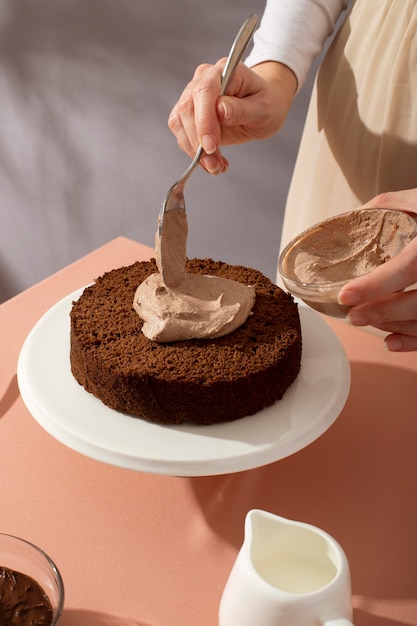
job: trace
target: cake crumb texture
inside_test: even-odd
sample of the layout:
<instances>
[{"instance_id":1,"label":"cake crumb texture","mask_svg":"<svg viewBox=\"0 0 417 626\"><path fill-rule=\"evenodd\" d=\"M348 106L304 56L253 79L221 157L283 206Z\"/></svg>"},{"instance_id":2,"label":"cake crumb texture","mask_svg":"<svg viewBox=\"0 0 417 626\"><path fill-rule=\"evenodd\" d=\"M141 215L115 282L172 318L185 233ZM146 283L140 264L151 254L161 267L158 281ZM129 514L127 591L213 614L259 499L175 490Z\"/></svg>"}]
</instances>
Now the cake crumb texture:
<instances>
[{"instance_id":1,"label":"cake crumb texture","mask_svg":"<svg viewBox=\"0 0 417 626\"><path fill-rule=\"evenodd\" d=\"M108 406L116 410L159 423L172 424L187 422L206 424L229 421L255 413L279 400L298 375L301 362L301 329L297 306L291 295L283 291L258 271L209 259L192 259L187 261L187 272L216 275L256 286L256 300L251 314L245 324L230 334L216 339L197 339L161 344L148 340L141 331L142 321L133 308L133 298L138 285L148 276L157 271L155 259L107 272L86 289L71 309L71 341L70 356L72 373L79 383Z\"/></svg>"}]
</instances>

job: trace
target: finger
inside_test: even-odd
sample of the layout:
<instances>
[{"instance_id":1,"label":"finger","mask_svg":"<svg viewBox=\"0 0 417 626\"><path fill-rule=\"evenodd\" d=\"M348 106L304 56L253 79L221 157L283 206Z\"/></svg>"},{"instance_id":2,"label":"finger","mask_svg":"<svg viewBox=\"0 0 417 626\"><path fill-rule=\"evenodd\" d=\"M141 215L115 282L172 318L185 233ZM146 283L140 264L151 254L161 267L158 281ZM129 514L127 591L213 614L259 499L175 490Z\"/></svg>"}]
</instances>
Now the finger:
<instances>
[{"instance_id":1,"label":"finger","mask_svg":"<svg viewBox=\"0 0 417 626\"><path fill-rule=\"evenodd\" d=\"M219 97L221 82L221 75L226 59L223 58L213 66L200 66L196 71L194 93L195 120L197 133L206 152L211 155L220 144L241 143L247 140L243 131L246 124L251 125L254 120L256 131L256 124L259 120L263 123L272 106L266 98L264 103L259 102L259 91L263 82L256 73L252 71L242 63L237 66L229 83L226 96ZM238 127L238 133L225 133L225 127Z\"/></svg>"},{"instance_id":2,"label":"finger","mask_svg":"<svg viewBox=\"0 0 417 626\"><path fill-rule=\"evenodd\" d=\"M169 125L175 136L179 147L192 158L195 152L191 144L185 131L184 127L177 122L175 122L176 126L175 132L171 123L171 117Z\"/></svg>"},{"instance_id":3,"label":"finger","mask_svg":"<svg viewBox=\"0 0 417 626\"><path fill-rule=\"evenodd\" d=\"M207 154L214 154L221 142L221 130L220 123L218 118L216 105L219 95L221 80L221 76L223 61L222 61L213 66L202 65L197 68L192 84L193 88L194 123L197 137Z\"/></svg>"},{"instance_id":4,"label":"finger","mask_svg":"<svg viewBox=\"0 0 417 626\"><path fill-rule=\"evenodd\" d=\"M169 119L169 126L176 136L179 147L187 153L192 158L194 158L196 150L191 143L188 135L179 117L174 109ZM229 166L229 162L221 153L218 148L215 153L210 155L203 153L200 164L203 169L209 173L215 175L226 172Z\"/></svg>"},{"instance_id":5,"label":"finger","mask_svg":"<svg viewBox=\"0 0 417 626\"><path fill-rule=\"evenodd\" d=\"M411 290L409 291L391 294L382 299L354 307L349 311L348 318L353 325L360 326L371 325L392 332L404 332L407 334L414 334L414 328L417 336L417 290Z\"/></svg>"},{"instance_id":6,"label":"finger","mask_svg":"<svg viewBox=\"0 0 417 626\"><path fill-rule=\"evenodd\" d=\"M178 117L179 117L183 130L183 132L186 138L185 143L186 146L190 146L190 156L194 156L194 155L200 144L200 142L196 126L196 117L194 95L194 90L192 86L190 86L189 90L181 97L177 104ZM182 139L182 134L176 137L178 139ZM182 144L179 145L184 149Z\"/></svg>"},{"instance_id":7,"label":"finger","mask_svg":"<svg viewBox=\"0 0 417 626\"><path fill-rule=\"evenodd\" d=\"M206 144L204 148L207 153L214 153L219 143L220 134L216 108L216 101L218 97L221 72L220 67L204 64L196 68L193 78L184 89L177 103L172 110L168 120L168 126L176 137L180 147L190 154L195 153L201 142L202 134L206 134Z\"/></svg>"},{"instance_id":8,"label":"finger","mask_svg":"<svg viewBox=\"0 0 417 626\"><path fill-rule=\"evenodd\" d=\"M177 104L173 108L168 119L168 126L175 136L177 140L179 147L192 157L195 153L196 145L198 146L198 142L195 127L190 120L194 115L193 102L191 97L187 94L187 90L185 90Z\"/></svg>"},{"instance_id":9,"label":"finger","mask_svg":"<svg viewBox=\"0 0 417 626\"><path fill-rule=\"evenodd\" d=\"M229 166L229 162L218 150L215 154L211 155L204 155L201 160L201 165L207 172L211 174L216 175L224 173L228 170Z\"/></svg>"},{"instance_id":10,"label":"finger","mask_svg":"<svg viewBox=\"0 0 417 626\"><path fill-rule=\"evenodd\" d=\"M385 332L390 333L394 333L404 335L413 336L417 337L417 321L406 321L402 322L398 321L394 322L367 324L367 326L371 326Z\"/></svg>"},{"instance_id":11,"label":"finger","mask_svg":"<svg viewBox=\"0 0 417 626\"><path fill-rule=\"evenodd\" d=\"M417 337L398 334L394 334L388 335L384 340L386 348L390 351L397 352L417 351Z\"/></svg>"},{"instance_id":12,"label":"finger","mask_svg":"<svg viewBox=\"0 0 417 626\"><path fill-rule=\"evenodd\" d=\"M339 291L338 300L340 304L352 306L379 299L394 292L400 291L412 285L417 282L417 237L409 243L399 255L379 266L366 275L352 280Z\"/></svg>"},{"instance_id":13,"label":"finger","mask_svg":"<svg viewBox=\"0 0 417 626\"><path fill-rule=\"evenodd\" d=\"M366 203L360 208L380 208L402 210L413 213L417 213L417 189L407 189L393 192L385 192L376 196Z\"/></svg>"},{"instance_id":14,"label":"finger","mask_svg":"<svg viewBox=\"0 0 417 626\"><path fill-rule=\"evenodd\" d=\"M237 98L229 96L225 96L219 99L217 106L218 116L222 125L227 128L237 127L242 134L245 128L248 130L248 137L254 137L258 136L259 132L265 130L269 125L271 117L266 105L260 106L259 94L242 98ZM266 138L275 134L275 127L274 130L267 134L262 132L262 138ZM247 138L242 137L242 141Z\"/></svg>"}]
</instances>

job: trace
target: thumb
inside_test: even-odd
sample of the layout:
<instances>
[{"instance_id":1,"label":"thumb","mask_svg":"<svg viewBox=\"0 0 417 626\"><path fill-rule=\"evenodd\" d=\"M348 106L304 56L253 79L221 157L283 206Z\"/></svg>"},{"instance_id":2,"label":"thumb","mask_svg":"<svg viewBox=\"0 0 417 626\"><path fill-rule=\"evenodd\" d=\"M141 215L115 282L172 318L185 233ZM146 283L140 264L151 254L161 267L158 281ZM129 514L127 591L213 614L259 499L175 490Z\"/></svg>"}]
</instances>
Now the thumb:
<instances>
[{"instance_id":1,"label":"thumb","mask_svg":"<svg viewBox=\"0 0 417 626\"><path fill-rule=\"evenodd\" d=\"M338 299L341 304L352 305L354 306L362 303L381 298L385 296L405 289L416 283L417 279L417 237L408 244L400 254L366 274L354 279L341 289L339 293Z\"/></svg>"},{"instance_id":2,"label":"thumb","mask_svg":"<svg viewBox=\"0 0 417 626\"><path fill-rule=\"evenodd\" d=\"M225 96L219 99L217 106L217 112L218 118L223 129L228 129L229 137L233 138L232 143L240 143L248 141L252 139L265 139L273 136L277 131L280 125L274 117L275 113L271 116L268 106L260 106L259 99L256 95L251 95L242 98L230 96Z\"/></svg>"},{"instance_id":3,"label":"thumb","mask_svg":"<svg viewBox=\"0 0 417 626\"><path fill-rule=\"evenodd\" d=\"M218 99L217 110L220 123L224 126L230 127L237 126L250 126L255 121L254 117L258 117L256 114L256 109L250 106L250 98L241 98L230 96L224 96Z\"/></svg>"}]
</instances>

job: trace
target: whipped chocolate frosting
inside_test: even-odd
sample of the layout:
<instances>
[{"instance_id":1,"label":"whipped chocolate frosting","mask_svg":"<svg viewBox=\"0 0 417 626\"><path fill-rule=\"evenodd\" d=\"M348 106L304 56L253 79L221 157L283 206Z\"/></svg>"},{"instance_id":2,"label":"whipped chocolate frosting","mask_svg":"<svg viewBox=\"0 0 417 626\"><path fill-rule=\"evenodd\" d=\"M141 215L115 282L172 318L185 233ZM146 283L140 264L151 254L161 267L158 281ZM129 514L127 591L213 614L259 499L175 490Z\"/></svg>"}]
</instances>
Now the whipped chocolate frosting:
<instances>
[{"instance_id":1,"label":"whipped chocolate frosting","mask_svg":"<svg viewBox=\"0 0 417 626\"><path fill-rule=\"evenodd\" d=\"M153 274L140 285L135 293L133 305L135 310L144 322L142 331L148 339L161 343L200 338L216 338L232 332L245 322L250 313L255 301L255 288L226 278L189 273L185 272L186 258L187 221L184 209L174 209L165 214L163 224L163 240L157 230L155 241L156 247L156 260L159 273Z\"/></svg>"},{"instance_id":2,"label":"whipped chocolate frosting","mask_svg":"<svg viewBox=\"0 0 417 626\"><path fill-rule=\"evenodd\" d=\"M0 624L10 626L51 626L53 619L53 612L50 601L45 593L38 583L30 577L22 573L6 568L0 567Z\"/></svg>"},{"instance_id":3,"label":"whipped chocolate frosting","mask_svg":"<svg viewBox=\"0 0 417 626\"><path fill-rule=\"evenodd\" d=\"M159 272L163 274L164 283L169 287L177 287L182 281L185 275L186 253L186 245L188 230L188 225L185 210L182 208L169 211L164 214L162 226L159 226L155 236L155 249L157 265Z\"/></svg>"},{"instance_id":4,"label":"whipped chocolate frosting","mask_svg":"<svg viewBox=\"0 0 417 626\"><path fill-rule=\"evenodd\" d=\"M183 280L178 287L170 288L164 284L162 277L159 273L153 274L138 287L134 299L134 307L139 316L144 320L142 331L148 339L159 342L169 342L197 338L213 338L225 335L233 331L245 322L255 302L255 290L253 286L248 286L233 280L214 276L186 273Z\"/></svg>"},{"instance_id":5,"label":"whipped chocolate frosting","mask_svg":"<svg viewBox=\"0 0 417 626\"><path fill-rule=\"evenodd\" d=\"M378 209L362 209L340 215L312 228L293 246L286 258L284 271L288 277L292 276L304 283L313 283L317 284L342 281L363 275L397 255L417 234L417 224L413 217L401 211Z\"/></svg>"}]
</instances>

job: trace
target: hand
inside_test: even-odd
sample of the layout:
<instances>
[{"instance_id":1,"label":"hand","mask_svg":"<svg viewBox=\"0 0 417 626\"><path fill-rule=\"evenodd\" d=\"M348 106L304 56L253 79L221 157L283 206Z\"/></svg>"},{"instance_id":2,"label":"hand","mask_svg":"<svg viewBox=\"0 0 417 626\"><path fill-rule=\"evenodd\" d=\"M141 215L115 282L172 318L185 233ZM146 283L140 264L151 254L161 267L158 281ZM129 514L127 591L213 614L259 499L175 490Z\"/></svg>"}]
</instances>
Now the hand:
<instances>
[{"instance_id":1,"label":"hand","mask_svg":"<svg viewBox=\"0 0 417 626\"><path fill-rule=\"evenodd\" d=\"M227 95L219 97L221 75L226 59L221 59L214 65L203 64L197 67L193 79L186 87L170 115L168 122L169 127L176 137L179 145L192 158L201 143L205 151L201 164L209 173L218 174L226 171L229 164L223 156L218 146L243 143L255 139L266 139L277 133L284 122L297 88L297 80L292 71L286 66L276 62L267 62L250 69L242 63L237 67L229 85Z\"/></svg>"},{"instance_id":2,"label":"hand","mask_svg":"<svg viewBox=\"0 0 417 626\"><path fill-rule=\"evenodd\" d=\"M403 291L417 282L417 237L407 245L401 254L373 270L368 274L353 280L340 290L339 297L339 303L353 306L349 314L350 323L359 326L370 325L393 334L388 335L385 340L386 345L389 350L401 352L417 350L417 289ZM377 196L363 206L372 207L404 210L417 213L417 188L403 191L386 193Z\"/></svg>"}]
</instances>

